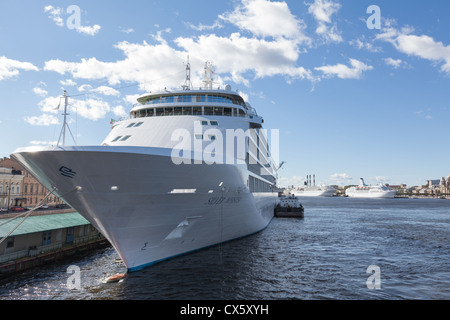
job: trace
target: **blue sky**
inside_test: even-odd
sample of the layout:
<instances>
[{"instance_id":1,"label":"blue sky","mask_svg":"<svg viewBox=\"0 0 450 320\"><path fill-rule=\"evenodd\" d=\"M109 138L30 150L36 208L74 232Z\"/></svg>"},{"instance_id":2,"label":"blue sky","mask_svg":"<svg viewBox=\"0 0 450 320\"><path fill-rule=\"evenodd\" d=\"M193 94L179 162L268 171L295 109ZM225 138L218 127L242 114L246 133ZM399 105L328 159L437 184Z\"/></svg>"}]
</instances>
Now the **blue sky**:
<instances>
[{"instance_id":1,"label":"blue sky","mask_svg":"<svg viewBox=\"0 0 450 320\"><path fill-rule=\"evenodd\" d=\"M280 171L280 185L301 184L308 174L316 174L316 183L356 184L361 176L370 184L378 183L421 185L428 179L438 179L450 173L449 123L450 105L450 2L446 0L420 1L326 0L284 1L251 0L208 1L56 1L0 1L0 156L9 156L17 147L54 144L58 139L62 123L61 111L54 110L65 88L71 97L70 127L79 145L99 145L110 129L110 118L117 119L129 112L137 96L145 92L177 87L184 83L184 63L189 54L195 86L199 86L203 63L207 60L214 62L217 84L228 84L241 92L264 118L266 129L280 129L279 157L286 163ZM367 8L375 4L380 10L380 28L368 29L367 21L375 12L367 13Z\"/></svg>"}]
</instances>

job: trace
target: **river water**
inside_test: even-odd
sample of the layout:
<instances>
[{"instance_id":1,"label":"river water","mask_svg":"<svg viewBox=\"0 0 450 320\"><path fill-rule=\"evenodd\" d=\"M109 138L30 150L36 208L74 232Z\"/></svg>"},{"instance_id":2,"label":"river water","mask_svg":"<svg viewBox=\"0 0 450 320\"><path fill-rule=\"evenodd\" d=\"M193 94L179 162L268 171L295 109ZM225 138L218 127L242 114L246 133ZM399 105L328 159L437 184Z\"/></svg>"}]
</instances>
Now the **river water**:
<instances>
[{"instance_id":1,"label":"river water","mask_svg":"<svg viewBox=\"0 0 450 320\"><path fill-rule=\"evenodd\" d=\"M117 253L110 247L96 250L85 255L38 268L16 276L0 281L0 299L5 300L107 300L283 300L290 299L313 300L400 300L408 299L427 300L450 300L450 201L438 199L357 199L336 197L332 198L299 198L305 209L305 219L274 218L266 229L251 236L168 260L140 271L128 274L123 281L116 283L105 283L104 278L126 270ZM73 273L74 265L78 272Z\"/></svg>"}]
</instances>

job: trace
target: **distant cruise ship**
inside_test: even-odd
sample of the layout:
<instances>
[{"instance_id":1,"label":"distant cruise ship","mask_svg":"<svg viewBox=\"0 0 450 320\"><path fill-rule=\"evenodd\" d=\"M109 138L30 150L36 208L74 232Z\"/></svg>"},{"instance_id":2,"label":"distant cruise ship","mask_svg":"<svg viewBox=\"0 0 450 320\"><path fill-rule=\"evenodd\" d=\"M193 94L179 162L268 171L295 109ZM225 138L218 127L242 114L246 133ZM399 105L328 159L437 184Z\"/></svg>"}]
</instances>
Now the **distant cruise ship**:
<instances>
[{"instance_id":1,"label":"distant cruise ship","mask_svg":"<svg viewBox=\"0 0 450 320\"><path fill-rule=\"evenodd\" d=\"M194 90L190 84L190 67L188 62L186 69L186 82L181 90L145 94L138 98L138 103L131 109L130 117L114 122L111 130L100 146L78 146L34 147L17 149L12 156L50 190L56 187L56 193L89 221L107 238L117 251L129 271L134 271L168 258L255 233L265 228L273 217L278 195L276 185L276 166L271 157L266 136L262 127L263 119L237 92L233 92L229 86L224 89L212 89L212 66L207 62L204 69L204 87ZM241 148L230 153L223 146L228 146L228 129L234 132L246 132ZM230 136L232 146L237 137Z\"/></svg>"},{"instance_id":2,"label":"distant cruise ship","mask_svg":"<svg viewBox=\"0 0 450 320\"><path fill-rule=\"evenodd\" d=\"M326 185L320 185L316 186L315 183L315 175L313 175L313 179L311 182L311 175L307 175L307 181L305 181L305 185L296 189L291 190L290 192L296 196L301 197L329 197L333 196L336 192L337 190L334 188L330 186Z\"/></svg>"},{"instance_id":3,"label":"distant cruise ship","mask_svg":"<svg viewBox=\"0 0 450 320\"><path fill-rule=\"evenodd\" d=\"M361 198L393 198L398 192L387 186L380 184L376 186L367 186L365 183L363 178L360 178L360 182L359 186L348 188L345 193L348 197Z\"/></svg>"},{"instance_id":4,"label":"distant cruise ship","mask_svg":"<svg viewBox=\"0 0 450 320\"><path fill-rule=\"evenodd\" d=\"M334 188L330 186L324 185L320 185L322 186L310 186L300 187L291 191L292 194L299 197L307 197L305 196L314 197L329 197L333 196L336 192L337 190Z\"/></svg>"}]
</instances>

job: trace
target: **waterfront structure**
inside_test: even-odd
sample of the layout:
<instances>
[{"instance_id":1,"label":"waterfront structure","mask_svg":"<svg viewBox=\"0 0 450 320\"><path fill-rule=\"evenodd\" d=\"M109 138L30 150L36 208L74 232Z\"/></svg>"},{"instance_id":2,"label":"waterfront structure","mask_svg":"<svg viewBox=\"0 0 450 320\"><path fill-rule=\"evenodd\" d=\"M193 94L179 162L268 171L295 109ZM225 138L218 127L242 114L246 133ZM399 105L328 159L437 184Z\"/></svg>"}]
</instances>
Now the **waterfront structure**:
<instances>
[{"instance_id":1,"label":"waterfront structure","mask_svg":"<svg viewBox=\"0 0 450 320\"><path fill-rule=\"evenodd\" d=\"M40 203L48 193L50 191L46 188L16 161L13 159L5 157L5 158L0 159L0 167L8 168L16 173L16 180L22 179L20 188L15 187L16 194L14 200L9 200L13 202L10 207L15 206L33 207ZM64 202L55 195L50 195L45 204L54 206L64 204ZM6 183L3 184L4 193L2 197L2 184L0 179L0 197L6 198ZM2 206L1 199L0 201L0 209ZM19 176L18 171L22 171Z\"/></svg>"},{"instance_id":2,"label":"waterfront structure","mask_svg":"<svg viewBox=\"0 0 450 320\"><path fill-rule=\"evenodd\" d=\"M440 179L430 180L426 180L424 185L420 187L416 187L413 191L413 193L417 195L440 196L450 196L450 174L446 177L448 178L443 177L439 180Z\"/></svg>"},{"instance_id":3,"label":"waterfront structure","mask_svg":"<svg viewBox=\"0 0 450 320\"><path fill-rule=\"evenodd\" d=\"M262 129L263 118L237 93L228 86L223 89L213 89L212 69L210 64L204 64L204 86L194 90L190 83L190 67L188 62L186 70L186 83L181 90L143 94L137 99L138 103L130 110L130 117L113 123L112 129L100 146L65 146L18 149L12 156L43 183L48 188L56 187L55 192L89 221L111 242L129 270L133 271L168 258L241 237L260 231L266 227L273 217L278 194L276 186L276 165L272 159L268 145L266 133Z\"/></svg>"},{"instance_id":4,"label":"waterfront structure","mask_svg":"<svg viewBox=\"0 0 450 320\"><path fill-rule=\"evenodd\" d=\"M14 207L22 205L23 198L22 197L23 173L21 170L17 170L9 168L5 168L0 166L0 213L8 210Z\"/></svg>"},{"instance_id":5,"label":"waterfront structure","mask_svg":"<svg viewBox=\"0 0 450 320\"><path fill-rule=\"evenodd\" d=\"M450 195L450 174L449 174L446 180L443 176L441 179L439 189L440 189L440 193Z\"/></svg>"},{"instance_id":6,"label":"waterfront structure","mask_svg":"<svg viewBox=\"0 0 450 320\"><path fill-rule=\"evenodd\" d=\"M21 222L22 217L12 220L16 214L2 215L0 219L0 240L7 236L0 244L0 264L26 257L32 257L46 252L58 250L71 245L83 243L97 239L101 236L98 231L84 218L79 214L70 210L65 211L56 213L37 214L27 217L11 234L10 232L17 224Z\"/></svg>"},{"instance_id":7,"label":"waterfront structure","mask_svg":"<svg viewBox=\"0 0 450 320\"><path fill-rule=\"evenodd\" d=\"M350 197L359 198L394 198L397 193L397 191L385 185L380 184L376 186L370 186L366 185L363 178L360 178L360 182L359 186L352 187L348 188L345 192L346 196Z\"/></svg>"}]
</instances>

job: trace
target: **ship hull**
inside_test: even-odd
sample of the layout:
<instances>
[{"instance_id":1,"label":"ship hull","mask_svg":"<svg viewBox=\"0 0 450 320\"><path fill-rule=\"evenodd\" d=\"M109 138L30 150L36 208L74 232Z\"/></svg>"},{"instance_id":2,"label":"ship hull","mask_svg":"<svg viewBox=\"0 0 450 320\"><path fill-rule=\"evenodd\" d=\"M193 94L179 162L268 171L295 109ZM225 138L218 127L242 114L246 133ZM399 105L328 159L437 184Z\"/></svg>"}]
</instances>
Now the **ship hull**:
<instances>
[{"instance_id":1,"label":"ship hull","mask_svg":"<svg viewBox=\"0 0 450 320\"><path fill-rule=\"evenodd\" d=\"M174 164L169 149L140 147L109 147L77 147L35 150L24 149L16 151L12 156L36 177L48 189L56 188L55 192L84 217L105 236L114 247L124 262L129 271L135 271L155 263L172 257L259 232L267 226L273 217L277 196L276 192L250 193L246 187L248 177L245 165L193 164Z\"/></svg>"},{"instance_id":2,"label":"ship hull","mask_svg":"<svg viewBox=\"0 0 450 320\"><path fill-rule=\"evenodd\" d=\"M378 192L362 191L359 191L355 192L346 192L347 197L358 198L394 198L397 192L395 191Z\"/></svg>"},{"instance_id":3,"label":"ship hull","mask_svg":"<svg viewBox=\"0 0 450 320\"><path fill-rule=\"evenodd\" d=\"M330 197L334 195L336 191L337 190L309 190L305 191L292 191L293 194L298 197Z\"/></svg>"}]
</instances>

